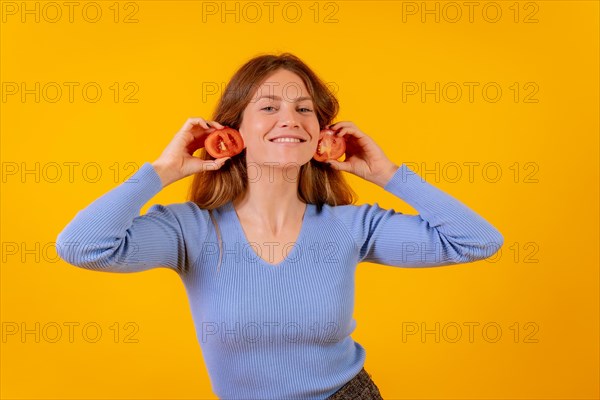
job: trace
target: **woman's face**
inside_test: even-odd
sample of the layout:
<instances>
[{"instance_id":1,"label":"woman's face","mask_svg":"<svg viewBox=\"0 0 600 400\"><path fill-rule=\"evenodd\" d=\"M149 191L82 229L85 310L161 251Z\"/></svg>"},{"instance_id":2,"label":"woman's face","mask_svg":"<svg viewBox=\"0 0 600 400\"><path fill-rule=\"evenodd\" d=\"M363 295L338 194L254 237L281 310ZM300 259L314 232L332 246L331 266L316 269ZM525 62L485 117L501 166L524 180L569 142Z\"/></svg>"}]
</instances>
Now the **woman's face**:
<instances>
[{"instance_id":1,"label":"woman's face","mask_svg":"<svg viewBox=\"0 0 600 400\"><path fill-rule=\"evenodd\" d=\"M319 137L320 128L311 97L301 78L294 73L284 69L279 69L265 80L244 110L239 130L245 142L247 163L265 164L276 168L280 168L293 166L298 169L302 165L310 161L316 150ZM276 137L300 138L302 142L273 142Z\"/></svg>"}]
</instances>

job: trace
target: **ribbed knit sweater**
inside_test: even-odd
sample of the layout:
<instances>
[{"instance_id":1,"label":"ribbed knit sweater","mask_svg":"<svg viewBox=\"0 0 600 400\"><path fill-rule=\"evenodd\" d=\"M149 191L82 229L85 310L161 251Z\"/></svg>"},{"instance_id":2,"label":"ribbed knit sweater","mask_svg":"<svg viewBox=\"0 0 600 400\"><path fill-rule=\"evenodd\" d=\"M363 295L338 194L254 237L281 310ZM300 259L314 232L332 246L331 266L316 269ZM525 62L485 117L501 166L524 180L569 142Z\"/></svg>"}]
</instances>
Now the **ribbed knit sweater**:
<instances>
[{"instance_id":1,"label":"ribbed knit sweater","mask_svg":"<svg viewBox=\"0 0 600 400\"><path fill-rule=\"evenodd\" d=\"M258 248L247 240L231 201L213 212L222 237L221 252L216 230L208 212L190 201L166 205L153 204L144 215L140 215L141 208L162 189L161 180L151 164L146 162L136 173L77 213L57 237L57 249L60 257L71 265L98 271L129 273L164 267L174 270L184 283L192 312L196 334L208 370L213 391L221 399L326 399L356 375L365 365L366 350L350 336L357 325L353 317L356 266L362 261L400 267L430 267L478 261L493 255L503 243L503 237L497 229L465 205L424 180L403 163L383 188L417 209L419 215L409 215L374 204L332 206L324 205L319 213L315 204L307 204L297 242L289 244L286 258L275 266L257 255Z\"/></svg>"}]
</instances>

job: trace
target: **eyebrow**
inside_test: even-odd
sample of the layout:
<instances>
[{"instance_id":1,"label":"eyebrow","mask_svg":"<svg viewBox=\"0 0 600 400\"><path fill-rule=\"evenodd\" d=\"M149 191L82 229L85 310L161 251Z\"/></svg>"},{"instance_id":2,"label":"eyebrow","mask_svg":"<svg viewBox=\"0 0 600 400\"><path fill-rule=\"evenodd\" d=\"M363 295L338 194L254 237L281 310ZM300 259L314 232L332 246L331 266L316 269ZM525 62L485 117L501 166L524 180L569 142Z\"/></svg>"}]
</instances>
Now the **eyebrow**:
<instances>
[{"instance_id":1,"label":"eyebrow","mask_svg":"<svg viewBox=\"0 0 600 400\"><path fill-rule=\"evenodd\" d=\"M282 100L282 98L278 96L274 95L265 95L258 98L257 101L261 99L265 98L273 100L278 100L278 101ZM305 100L311 100L312 102L312 98L308 96L303 96L303 97L296 98L294 102L299 102Z\"/></svg>"}]
</instances>

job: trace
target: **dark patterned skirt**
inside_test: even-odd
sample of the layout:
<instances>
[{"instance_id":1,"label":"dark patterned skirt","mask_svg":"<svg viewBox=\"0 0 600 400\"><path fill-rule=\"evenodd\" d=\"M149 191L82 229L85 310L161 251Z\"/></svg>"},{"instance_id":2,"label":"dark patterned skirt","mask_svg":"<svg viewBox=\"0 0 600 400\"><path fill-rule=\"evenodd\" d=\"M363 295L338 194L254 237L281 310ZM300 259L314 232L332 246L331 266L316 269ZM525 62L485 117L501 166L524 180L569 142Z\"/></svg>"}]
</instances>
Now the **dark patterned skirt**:
<instances>
[{"instance_id":1,"label":"dark patterned skirt","mask_svg":"<svg viewBox=\"0 0 600 400\"><path fill-rule=\"evenodd\" d=\"M348 400L352 399L359 400L383 400L378 388L372 380L371 375L367 373L364 367L359 373L336 392L326 400Z\"/></svg>"}]
</instances>

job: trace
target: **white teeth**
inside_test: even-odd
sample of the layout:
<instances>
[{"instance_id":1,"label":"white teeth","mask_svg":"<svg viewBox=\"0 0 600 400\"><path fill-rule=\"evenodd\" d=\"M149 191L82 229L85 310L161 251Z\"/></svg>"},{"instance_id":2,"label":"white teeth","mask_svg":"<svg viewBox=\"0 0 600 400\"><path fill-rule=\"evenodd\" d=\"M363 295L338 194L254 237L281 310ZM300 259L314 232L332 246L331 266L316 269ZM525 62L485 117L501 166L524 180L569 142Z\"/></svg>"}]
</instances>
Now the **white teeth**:
<instances>
[{"instance_id":1,"label":"white teeth","mask_svg":"<svg viewBox=\"0 0 600 400\"><path fill-rule=\"evenodd\" d=\"M296 138L279 138L272 140L272 142L301 142L301 140Z\"/></svg>"}]
</instances>

